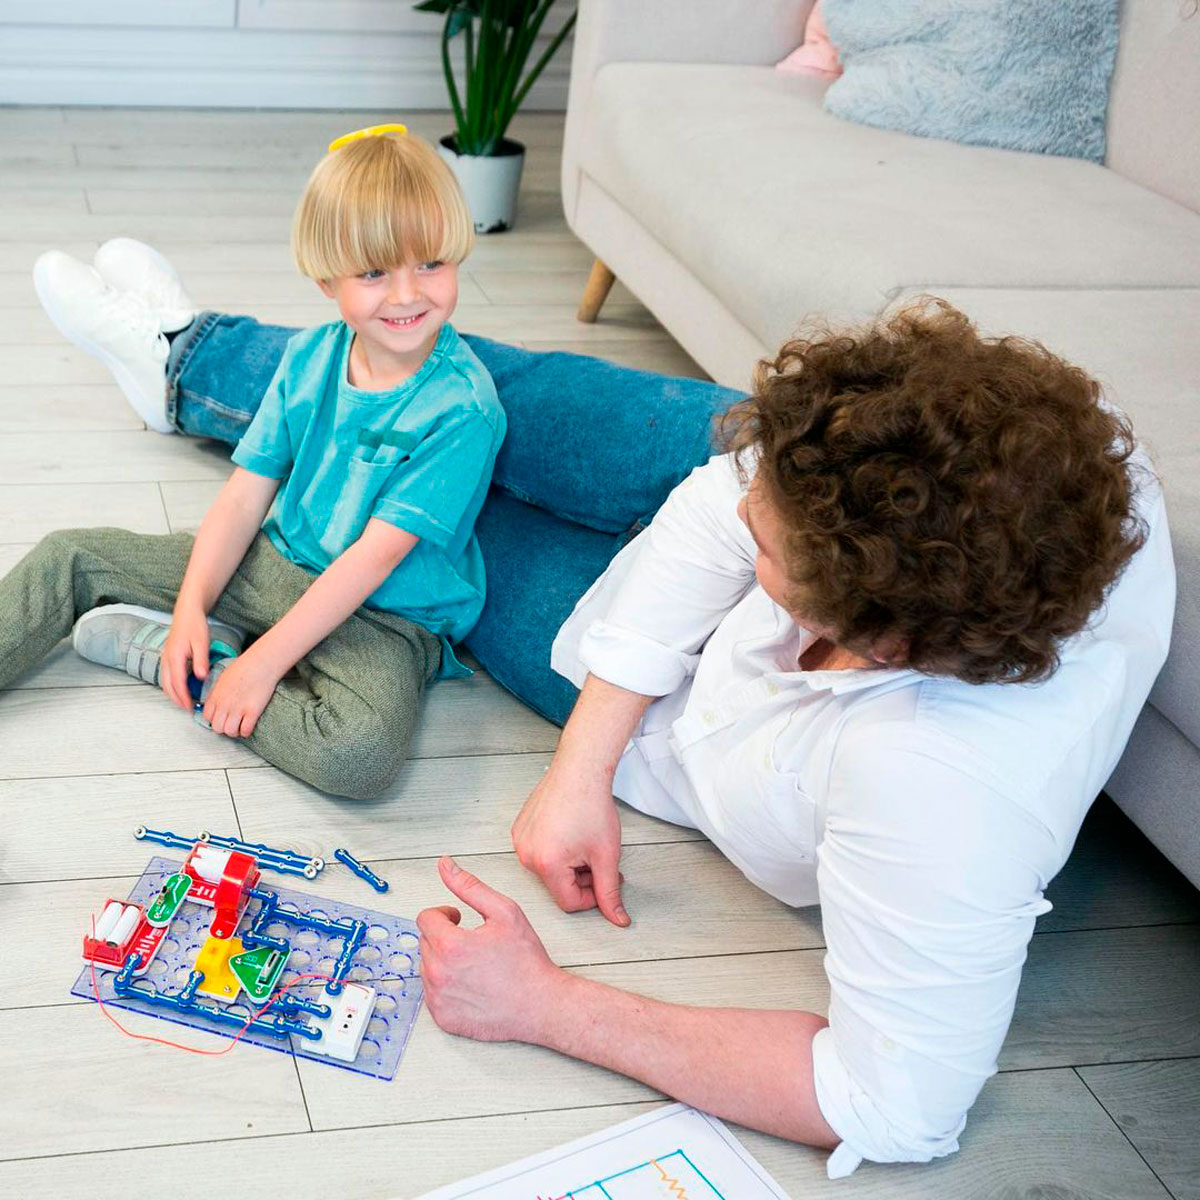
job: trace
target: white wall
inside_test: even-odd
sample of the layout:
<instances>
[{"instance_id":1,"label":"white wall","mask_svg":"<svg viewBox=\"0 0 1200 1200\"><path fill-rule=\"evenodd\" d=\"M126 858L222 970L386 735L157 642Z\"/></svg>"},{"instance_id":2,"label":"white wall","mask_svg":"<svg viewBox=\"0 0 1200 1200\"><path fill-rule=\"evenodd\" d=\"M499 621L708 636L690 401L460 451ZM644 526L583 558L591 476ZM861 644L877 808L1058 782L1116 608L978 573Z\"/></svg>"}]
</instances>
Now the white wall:
<instances>
[{"instance_id":1,"label":"white wall","mask_svg":"<svg viewBox=\"0 0 1200 1200\"><path fill-rule=\"evenodd\" d=\"M440 61L441 16L415 12L409 0L0 0L0 104L39 104L303 108L448 108ZM564 109L571 44L564 44L524 103L528 109ZM573 0L559 1L546 24L557 30L575 6Z\"/></svg>"}]
</instances>

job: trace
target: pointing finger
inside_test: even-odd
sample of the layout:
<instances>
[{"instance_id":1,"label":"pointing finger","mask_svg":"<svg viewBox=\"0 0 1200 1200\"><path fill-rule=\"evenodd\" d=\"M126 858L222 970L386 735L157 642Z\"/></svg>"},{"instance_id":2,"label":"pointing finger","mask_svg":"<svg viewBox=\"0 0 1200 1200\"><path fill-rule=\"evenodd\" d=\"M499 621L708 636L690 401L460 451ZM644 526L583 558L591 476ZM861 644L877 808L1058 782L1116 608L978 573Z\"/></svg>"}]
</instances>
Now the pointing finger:
<instances>
[{"instance_id":1,"label":"pointing finger","mask_svg":"<svg viewBox=\"0 0 1200 1200\"><path fill-rule=\"evenodd\" d=\"M509 915L516 906L515 902L487 885L474 875L464 870L450 856L443 856L438 863L439 873L446 887L458 898L463 901L487 920Z\"/></svg>"}]
</instances>

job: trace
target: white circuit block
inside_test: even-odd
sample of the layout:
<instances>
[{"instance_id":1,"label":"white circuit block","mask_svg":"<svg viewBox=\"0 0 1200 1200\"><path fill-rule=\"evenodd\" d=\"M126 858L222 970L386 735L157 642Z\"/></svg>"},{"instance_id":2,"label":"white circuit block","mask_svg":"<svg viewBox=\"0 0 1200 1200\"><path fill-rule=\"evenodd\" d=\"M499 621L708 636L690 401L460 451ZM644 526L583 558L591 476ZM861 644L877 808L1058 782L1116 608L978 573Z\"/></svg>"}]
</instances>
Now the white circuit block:
<instances>
[{"instance_id":1,"label":"white circuit block","mask_svg":"<svg viewBox=\"0 0 1200 1200\"><path fill-rule=\"evenodd\" d=\"M141 911L137 905L129 904L111 930L107 935L108 942L112 945L119 946L126 942L132 934L140 919Z\"/></svg>"},{"instance_id":2,"label":"white circuit block","mask_svg":"<svg viewBox=\"0 0 1200 1200\"><path fill-rule=\"evenodd\" d=\"M322 1038L318 1040L303 1039L303 1048L310 1053L324 1055L345 1062L353 1062L356 1058L375 1003L376 993L374 988L346 982L340 995L334 997L324 993L323 1000L331 1005L332 1012L329 1018L308 1017L309 1025L322 1031Z\"/></svg>"},{"instance_id":3,"label":"white circuit block","mask_svg":"<svg viewBox=\"0 0 1200 1200\"><path fill-rule=\"evenodd\" d=\"M95 925L93 936L97 942L105 941L116 927L124 911L125 906L119 901L112 899L104 910L100 918Z\"/></svg>"},{"instance_id":4,"label":"white circuit block","mask_svg":"<svg viewBox=\"0 0 1200 1200\"><path fill-rule=\"evenodd\" d=\"M208 883L219 884L230 856L230 851L205 844L194 851L189 860L192 867Z\"/></svg>"}]
</instances>

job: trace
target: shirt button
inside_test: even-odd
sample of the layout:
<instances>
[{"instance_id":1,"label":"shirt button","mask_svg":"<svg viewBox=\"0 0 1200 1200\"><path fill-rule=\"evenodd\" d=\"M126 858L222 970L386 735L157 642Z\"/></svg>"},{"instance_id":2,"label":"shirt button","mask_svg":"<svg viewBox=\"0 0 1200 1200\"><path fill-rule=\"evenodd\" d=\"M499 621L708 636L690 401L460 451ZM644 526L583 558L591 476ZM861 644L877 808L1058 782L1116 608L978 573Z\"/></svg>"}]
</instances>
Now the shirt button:
<instances>
[{"instance_id":1,"label":"shirt button","mask_svg":"<svg viewBox=\"0 0 1200 1200\"><path fill-rule=\"evenodd\" d=\"M767 690L769 695L776 695L779 691L778 685L769 681L767 684Z\"/></svg>"},{"instance_id":2,"label":"shirt button","mask_svg":"<svg viewBox=\"0 0 1200 1200\"><path fill-rule=\"evenodd\" d=\"M712 710L708 710L703 713L702 718L705 724L711 726L715 723L716 715Z\"/></svg>"}]
</instances>

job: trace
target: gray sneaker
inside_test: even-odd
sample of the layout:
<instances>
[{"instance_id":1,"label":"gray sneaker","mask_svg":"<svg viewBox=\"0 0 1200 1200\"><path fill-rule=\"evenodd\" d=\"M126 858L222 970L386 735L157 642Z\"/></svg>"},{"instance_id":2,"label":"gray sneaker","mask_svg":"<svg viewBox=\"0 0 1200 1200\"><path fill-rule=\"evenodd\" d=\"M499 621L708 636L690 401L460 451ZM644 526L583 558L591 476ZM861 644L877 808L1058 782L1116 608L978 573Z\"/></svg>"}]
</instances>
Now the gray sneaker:
<instances>
[{"instance_id":1,"label":"gray sneaker","mask_svg":"<svg viewBox=\"0 0 1200 1200\"><path fill-rule=\"evenodd\" d=\"M123 670L132 677L159 686L161 653L170 629L173 614L128 604L112 604L95 608L82 615L76 623L72 636L73 647L80 656L99 665ZM235 657L242 650L245 638L242 632L210 617L210 654L213 659Z\"/></svg>"}]
</instances>

